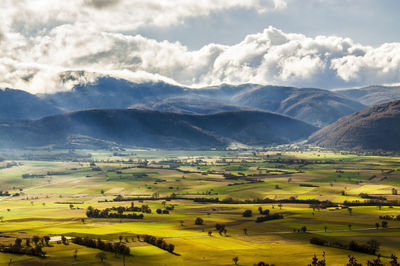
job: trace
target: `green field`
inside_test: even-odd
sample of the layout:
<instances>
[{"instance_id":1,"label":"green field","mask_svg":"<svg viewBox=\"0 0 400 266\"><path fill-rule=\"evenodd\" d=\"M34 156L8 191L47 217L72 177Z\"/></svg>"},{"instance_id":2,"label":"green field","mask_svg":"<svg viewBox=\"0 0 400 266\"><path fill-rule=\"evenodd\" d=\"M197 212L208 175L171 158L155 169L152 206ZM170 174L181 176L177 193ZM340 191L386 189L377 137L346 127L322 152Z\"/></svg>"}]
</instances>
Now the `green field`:
<instances>
[{"instance_id":1,"label":"green field","mask_svg":"<svg viewBox=\"0 0 400 266\"><path fill-rule=\"evenodd\" d=\"M368 260L377 259L376 255L350 250L346 247L351 240L363 245L372 240L378 241L382 264L388 265L392 254L400 256L400 221L390 219L384 229L381 225L383 221L379 216L400 216L400 195L396 194L400 181L400 157L390 156L368 156L336 153L327 151L262 151L258 150L228 151L183 151L137 150L124 150L114 157L112 151L78 151L82 154L90 154L89 158L61 161L21 160L15 151L10 159L3 151L4 160L0 164L0 191L4 192L0 199L0 245L13 245L17 237L24 240L33 236L68 237L88 237L114 243L122 242L131 249L129 257L107 251L103 264L96 255L102 250L75 244L70 241L68 245L55 241L43 246L46 256L40 257L0 252L0 265L31 265L122 265L125 259L125 265L234 265L233 258L237 256L239 265L252 265L262 262L278 265L309 265L315 253L321 259L325 251L327 265L345 265L348 261L348 255L352 255L365 266ZM118 218L99 218L87 217L86 211L89 206L101 210L118 206L129 207L133 201L134 206L148 205L152 213L143 213L144 219ZM174 254L143 241L143 235L152 235L174 245ZM284 218L256 223L256 219L263 216L259 211L259 207L270 210L270 214L280 214ZM310 244L311 237L344 244L343 248ZM31 150L31 154L48 155L53 151ZM218 233L216 224L225 225L226 232ZM170 208L169 214L158 214L156 210ZM243 217L244 210L252 210L252 217ZM194 224L197 217L203 218L203 225ZM362 206L367 200L375 200L371 206ZM325 207L321 202L329 202L331 206ZM305 232L297 232L301 227L306 227ZM114 201L117 197L126 201Z\"/></svg>"}]
</instances>

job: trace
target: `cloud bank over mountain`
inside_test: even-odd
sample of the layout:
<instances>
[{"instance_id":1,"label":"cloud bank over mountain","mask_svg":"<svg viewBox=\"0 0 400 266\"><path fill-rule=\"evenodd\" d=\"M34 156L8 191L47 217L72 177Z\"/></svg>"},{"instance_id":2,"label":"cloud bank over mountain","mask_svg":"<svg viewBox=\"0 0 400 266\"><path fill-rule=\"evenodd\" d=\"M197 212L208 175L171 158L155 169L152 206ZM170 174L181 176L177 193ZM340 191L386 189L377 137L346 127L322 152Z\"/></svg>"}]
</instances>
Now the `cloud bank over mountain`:
<instances>
[{"instance_id":1,"label":"cloud bank over mountain","mask_svg":"<svg viewBox=\"0 0 400 266\"><path fill-rule=\"evenodd\" d=\"M212 12L222 12L229 9L253 9L259 12L278 12L286 7L287 2L282 0L223 1L219 0L194 2L188 1L146 1L146 5L140 1L102 0L62 1L56 6L45 0L21 1L6 1L6 7L2 13L7 20L0 29L0 87L9 87L36 92L45 92L71 89L75 84L95 81L98 74L119 76L134 81L145 81L160 80L194 87L224 83L253 83L332 88L358 86L369 84L394 83L400 82L400 43L386 43L378 47L373 47L357 43L350 39L336 36L323 36L309 37L302 34L284 32L274 27L268 27L263 32L247 35L242 42L231 45L211 43L193 51L179 42L159 41L128 32L146 24L161 27L182 23L187 17L206 16ZM79 77L65 77L62 73L70 70L84 70Z\"/></svg>"}]
</instances>

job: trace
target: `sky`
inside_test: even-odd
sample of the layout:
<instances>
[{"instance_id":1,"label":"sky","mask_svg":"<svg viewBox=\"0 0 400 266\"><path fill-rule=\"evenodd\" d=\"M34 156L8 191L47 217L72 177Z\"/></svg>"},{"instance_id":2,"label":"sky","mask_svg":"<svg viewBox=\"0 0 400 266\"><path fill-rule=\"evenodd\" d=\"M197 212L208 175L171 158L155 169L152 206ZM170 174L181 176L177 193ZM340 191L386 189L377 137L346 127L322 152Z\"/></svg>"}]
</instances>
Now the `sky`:
<instances>
[{"instance_id":1,"label":"sky","mask_svg":"<svg viewBox=\"0 0 400 266\"><path fill-rule=\"evenodd\" d=\"M225 83L233 84L252 83L333 89L383 84L400 83L400 19L397 13L400 9L400 1L396 0L167 0L74 0L67 1L47 0L2 0L0 14L2 21L0 25L0 88L6 87L38 93L68 90L78 83L93 82L98 76L109 75L137 82L162 81L192 87L210 86Z\"/></svg>"}]
</instances>

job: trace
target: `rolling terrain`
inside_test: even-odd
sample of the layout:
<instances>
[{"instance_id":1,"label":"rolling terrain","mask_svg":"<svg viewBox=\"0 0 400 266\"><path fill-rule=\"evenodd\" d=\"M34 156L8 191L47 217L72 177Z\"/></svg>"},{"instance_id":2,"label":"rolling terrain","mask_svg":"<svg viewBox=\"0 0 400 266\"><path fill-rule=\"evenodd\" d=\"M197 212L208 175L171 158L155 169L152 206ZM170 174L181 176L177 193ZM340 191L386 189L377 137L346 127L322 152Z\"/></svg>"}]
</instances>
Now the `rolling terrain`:
<instances>
[{"instance_id":1,"label":"rolling terrain","mask_svg":"<svg viewBox=\"0 0 400 266\"><path fill-rule=\"evenodd\" d=\"M343 118L336 122L316 132L309 138L309 142L320 146L343 149L358 149L375 150L379 149L400 151L400 100L377 105Z\"/></svg>"},{"instance_id":2,"label":"rolling terrain","mask_svg":"<svg viewBox=\"0 0 400 266\"><path fill-rule=\"evenodd\" d=\"M275 112L293 117L320 127L336 121L341 117L348 115L365 108L363 104L349 99L330 91L320 89L306 88L300 89L289 87L264 86L245 91L238 94L233 97L235 103L260 109Z\"/></svg>"},{"instance_id":3,"label":"rolling terrain","mask_svg":"<svg viewBox=\"0 0 400 266\"><path fill-rule=\"evenodd\" d=\"M360 102L365 105L370 106L387 102L400 99L400 86L370 86L363 88L358 89L338 90L337 92L347 97Z\"/></svg>"},{"instance_id":4,"label":"rolling terrain","mask_svg":"<svg viewBox=\"0 0 400 266\"><path fill-rule=\"evenodd\" d=\"M197 95L190 95L188 96L184 96L170 97L160 101L152 102L144 104L136 104L131 106L130 108L135 109L144 109L178 113L187 114L208 114L226 111L251 109L250 108L242 106L232 104L228 104L223 102L219 100L215 100L208 97Z\"/></svg>"},{"instance_id":5,"label":"rolling terrain","mask_svg":"<svg viewBox=\"0 0 400 266\"><path fill-rule=\"evenodd\" d=\"M21 90L8 89L0 90L0 120L31 119L40 118L48 115L57 114L61 112L57 107L42 99L37 96Z\"/></svg>"},{"instance_id":6,"label":"rolling terrain","mask_svg":"<svg viewBox=\"0 0 400 266\"><path fill-rule=\"evenodd\" d=\"M125 109L99 109L73 112L61 115L51 116L36 120L15 121L0 123L0 146L12 147L39 146L54 144L70 144L78 138L91 138L101 141L110 141L117 144L142 147L185 148L206 148L225 147L233 142L237 142L248 145L258 145L262 146L287 143L306 138L317 129L313 126L292 118L272 113L257 111L238 111L224 112L207 115L189 115L145 110Z\"/></svg>"},{"instance_id":7,"label":"rolling terrain","mask_svg":"<svg viewBox=\"0 0 400 266\"><path fill-rule=\"evenodd\" d=\"M0 121L1 145L9 147L16 145L81 144L106 147L114 144L164 148L197 147L224 147L233 142L237 142L248 145L268 145L288 143L308 137L316 127L320 128L335 123L313 135L310 139L315 144L332 147L371 149L399 149L390 142L397 137L392 125L397 122L374 115L362 110L372 103L400 97L398 87L373 86L361 89L334 91L312 88L301 88L252 84L232 85L223 84L219 86L194 89L160 82L136 83L110 76L100 76L93 82L77 84L69 91L34 95L24 91L10 89L0 90ZM86 73L64 73L63 79L68 80ZM383 139L378 132L384 128L390 132ZM338 121L338 119L356 113L350 118Z\"/></svg>"},{"instance_id":8,"label":"rolling terrain","mask_svg":"<svg viewBox=\"0 0 400 266\"><path fill-rule=\"evenodd\" d=\"M13 119L26 119L39 118L60 113L92 109L122 109L133 108L172 112L186 114L210 114L223 111L252 109L273 112L293 117L318 127L322 127L336 121L340 118L365 108L365 105L357 101L357 97L350 95L348 97L338 93L321 89L285 87L281 86L266 86L254 84L231 85L223 84L219 86L200 88L196 89L169 84L162 82L151 82L137 83L110 76L100 76L93 82L76 84L71 90L58 92L33 95L26 92L8 89L0 92L0 103L3 103L0 112L0 119L4 120ZM85 73L63 73L62 78L65 82ZM17 106L21 107L13 109Z\"/></svg>"},{"instance_id":9,"label":"rolling terrain","mask_svg":"<svg viewBox=\"0 0 400 266\"><path fill-rule=\"evenodd\" d=\"M159 82L136 83L126 80L109 76L97 77L95 82L77 85L70 91L38 95L44 100L67 112L95 108L141 108L162 111L169 111L190 114L209 114L221 111L244 109L255 109L273 112L290 116L320 127L330 124L340 118L367 107L356 100L351 99L338 93L322 89L285 87L281 86L266 86L255 84L229 85L223 84L219 86L199 88L195 89Z\"/></svg>"},{"instance_id":10,"label":"rolling terrain","mask_svg":"<svg viewBox=\"0 0 400 266\"><path fill-rule=\"evenodd\" d=\"M392 192L399 189L399 158L387 156L362 156L312 150L295 152L250 150L242 151L196 151L143 149L107 150L78 150L72 151L47 149L20 150L21 159L10 159L11 153L1 162L0 197L0 265L66 265L183 265L234 265L233 259L237 257L239 265L311 265L314 254L321 260L324 253L328 265L339 266L347 265L350 255L363 265L378 258L385 265L391 265L391 253L399 257L400 237L400 196ZM146 234L164 240L173 252L160 242L146 241ZM121 244L129 249L123 255L110 248ZM89 215L89 209L101 211L102 215ZM375 249L361 250L356 247L370 247L373 240ZM61 154L69 155L70 159L59 159ZM30 253L31 248L43 252L34 254ZM90 243L76 239L94 239ZM25 160L27 154L37 159ZM47 154L49 160L38 159ZM378 207L375 198L380 198ZM103 254L103 263L98 254Z\"/></svg>"}]
</instances>

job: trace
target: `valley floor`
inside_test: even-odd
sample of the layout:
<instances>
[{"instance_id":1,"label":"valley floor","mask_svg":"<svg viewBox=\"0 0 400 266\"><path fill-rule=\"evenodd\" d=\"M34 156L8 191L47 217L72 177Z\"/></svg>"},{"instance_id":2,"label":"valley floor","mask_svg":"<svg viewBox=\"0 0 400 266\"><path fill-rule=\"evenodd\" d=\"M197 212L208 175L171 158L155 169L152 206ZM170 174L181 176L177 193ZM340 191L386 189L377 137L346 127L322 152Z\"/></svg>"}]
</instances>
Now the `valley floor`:
<instances>
[{"instance_id":1,"label":"valley floor","mask_svg":"<svg viewBox=\"0 0 400 266\"><path fill-rule=\"evenodd\" d=\"M310 265L314 254L321 260L325 254L327 265L345 265L351 255L364 265L378 256L348 249L350 241L366 246L369 240L378 241L382 262L388 266L392 253L400 257L400 219L395 218L400 214L400 196L396 194L400 183L400 156L370 156L346 154L315 150L311 151L171 151L149 150L97 151L74 151L81 156L75 160L38 160L57 152L49 150L33 151L31 160L17 159L19 155L13 152L14 159L8 158L0 164L0 245L14 245L16 239L21 238L23 248L27 238L48 236L52 237L48 245L38 243L46 253L44 258L0 252L0 265L124 265L157 265L233 265L235 256L239 265L252 265L262 262L278 265ZM130 248L130 256L125 256L105 251L103 263L98 255L102 250L72 243L74 237L88 238L113 243L122 243ZM172 253L144 241L144 235L151 235L175 246ZM87 217L88 206L101 211L110 208L107 215L101 218ZM128 209L133 206L138 207L146 205L151 209L151 213ZM131 214L143 214L143 219L134 219L121 216ZM310 239L325 240L325 245L311 244ZM62 235L69 238L64 245L60 240ZM244 217L245 210L250 210L252 216ZM269 217L266 221L256 222L257 218ZM341 243L343 248L333 245L327 243ZM274 215L281 219L268 219ZM123 215L114 219L112 215ZM259 212L269 210L269 214ZM198 217L202 222L195 223Z\"/></svg>"}]
</instances>

